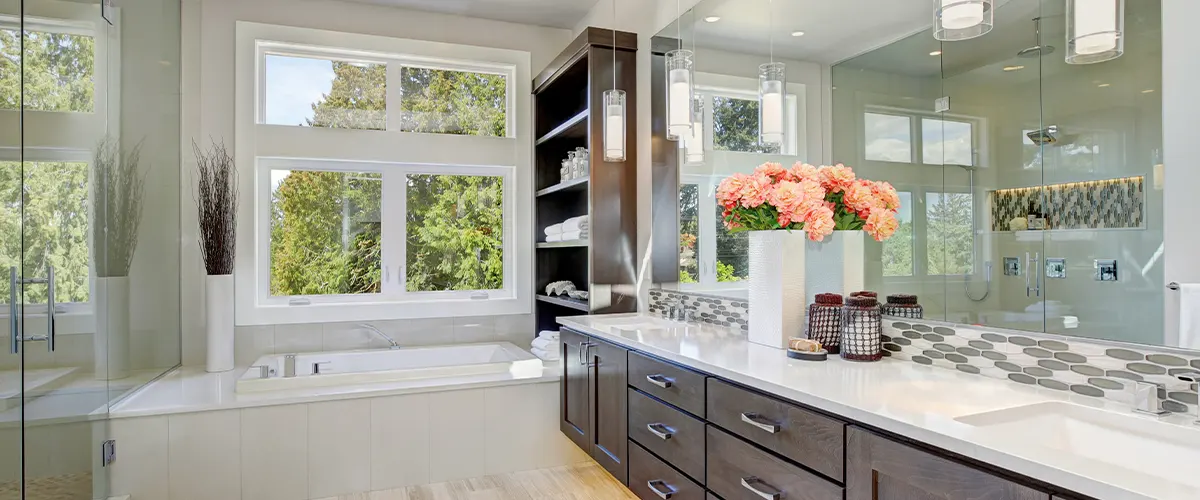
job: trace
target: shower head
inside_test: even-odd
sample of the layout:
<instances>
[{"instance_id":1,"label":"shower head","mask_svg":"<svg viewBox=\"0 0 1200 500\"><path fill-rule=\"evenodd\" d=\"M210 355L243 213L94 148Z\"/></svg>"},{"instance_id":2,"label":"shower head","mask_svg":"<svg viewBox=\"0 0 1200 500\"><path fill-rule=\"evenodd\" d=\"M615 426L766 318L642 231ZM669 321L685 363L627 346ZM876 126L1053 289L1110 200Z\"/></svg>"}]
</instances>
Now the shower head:
<instances>
[{"instance_id":1,"label":"shower head","mask_svg":"<svg viewBox=\"0 0 1200 500\"><path fill-rule=\"evenodd\" d=\"M1037 145L1049 145L1057 143L1059 140L1059 127L1055 125L1051 125L1042 129L1029 132L1026 134L1030 141Z\"/></svg>"}]
</instances>

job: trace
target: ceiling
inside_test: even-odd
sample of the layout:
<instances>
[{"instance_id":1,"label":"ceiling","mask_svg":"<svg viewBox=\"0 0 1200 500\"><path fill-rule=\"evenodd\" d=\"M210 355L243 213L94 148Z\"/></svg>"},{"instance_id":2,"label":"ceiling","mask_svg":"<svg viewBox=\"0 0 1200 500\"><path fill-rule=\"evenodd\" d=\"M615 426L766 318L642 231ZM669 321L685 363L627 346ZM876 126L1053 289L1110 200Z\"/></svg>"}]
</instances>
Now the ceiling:
<instances>
[{"instance_id":1,"label":"ceiling","mask_svg":"<svg viewBox=\"0 0 1200 500\"><path fill-rule=\"evenodd\" d=\"M449 14L565 29L573 28L589 11L598 0L350 0L356 2L390 6L416 10Z\"/></svg>"}]
</instances>

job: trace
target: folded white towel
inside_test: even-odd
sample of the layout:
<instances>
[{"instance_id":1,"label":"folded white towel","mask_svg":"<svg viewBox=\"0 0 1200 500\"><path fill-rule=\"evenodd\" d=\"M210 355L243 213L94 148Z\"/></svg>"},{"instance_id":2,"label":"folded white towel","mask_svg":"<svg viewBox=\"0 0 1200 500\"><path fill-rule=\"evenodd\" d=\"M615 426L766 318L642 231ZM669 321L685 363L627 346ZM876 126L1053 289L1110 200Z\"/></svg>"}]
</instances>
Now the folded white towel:
<instances>
[{"instance_id":1,"label":"folded white towel","mask_svg":"<svg viewBox=\"0 0 1200 500\"><path fill-rule=\"evenodd\" d=\"M563 232L563 224L559 223L561 224L556 224L549 226L544 229L544 234L548 235L559 234Z\"/></svg>"},{"instance_id":2,"label":"folded white towel","mask_svg":"<svg viewBox=\"0 0 1200 500\"><path fill-rule=\"evenodd\" d=\"M565 234L565 232L576 231L581 229L581 224L586 224L590 217L586 216L580 216L568 219L562 223L562 230Z\"/></svg>"},{"instance_id":3,"label":"folded white towel","mask_svg":"<svg viewBox=\"0 0 1200 500\"><path fill-rule=\"evenodd\" d=\"M558 331L545 330L538 333L538 338L544 338L556 341L560 339L560 332Z\"/></svg>"},{"instance_id":4,"label":"folded white towel","mask_svg":"<svg viewBox=\"0 0 1200 500\"><path fill-rule=\"evenodd\" d=\"M563 233L557 233L555 234L550 234L546 236L545 242L558 242L563 241Z\"/></svg>"},{"instance_id":5,"label":"folded white towel","mask_svg":"<svg viewBox=\"0 0 1200 500\"><path fill-rule=\"evenodd\" d=\"M585 231L572 231L562 233L561 238L562 241L584 240L588 239L588 233Z\"/></svg>"},{"instance_id":6,"label":"folded white towel","mask_svg":"<svg viewBox=\"0 0 1200 500\"><path fill-rule=\"evenodd\" d=\"M532 341L531 346L533 348L544 350L551 350L556 345L557 341L551 339L541 338L539 337Z\"/></svg>"},{"instance_id":7,"label":"folded white towel","mask_svg":"<svg viewBox=\"0 0 1200 500\"><path fill-rule=\"evenodd\" d=\"M541 359L549 361L555 361L560 359L560 353L556 350L550 351L534 348L531 349L531 353Z\"/></svg>"}]
</instances>

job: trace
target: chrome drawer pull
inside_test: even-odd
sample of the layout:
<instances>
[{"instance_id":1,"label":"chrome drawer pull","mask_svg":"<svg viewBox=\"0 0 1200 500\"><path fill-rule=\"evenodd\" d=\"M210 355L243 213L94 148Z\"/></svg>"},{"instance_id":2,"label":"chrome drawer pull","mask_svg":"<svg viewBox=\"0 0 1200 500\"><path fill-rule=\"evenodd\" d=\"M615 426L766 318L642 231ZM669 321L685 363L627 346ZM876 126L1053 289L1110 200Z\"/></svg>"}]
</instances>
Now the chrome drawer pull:
<instances>
[{"instance_id":1,"label":"chrome drawer pull","mask_svg":"<svg viewBox=\"0 0 1200 500\"><path fill-rule=\"evenodd\" d=\"M752 425L769 433L774 434L780 432L780 425L774 423L764 418L757 413L749 412L741 413L741 420L746 423Z\"/></svg>"},{"instance_id":2,"label":"chrome drawer pull","mask_svg":"<svg viewBox=\"0 0 1200 500\"><path fill-rule=\"evenodd\" d=\"M660 498L666 500L672 498L676 490L672 487L662 480L651 480L646 483L647 485L654 494ZM663 488L659 488L661 484Z\"/></svg>"},{"instance_id":3,"label":"chrome drawer pull","mask_svg":"<svg viewBox=\"0 0 1200 500\"><path fill-rule=\"evenodd\" d=\"M741 485L746 489L750 491L759 497L768 500L779 500L783 497L783 493L753 475L748 477L742 477L740 480Z\"/></svg>"},{"instance_id":4,"label":"chrome drawer pull","mask_svg":"<svg viewBox=\"0 0 1200 500\"><path fill-rule=\"evenodd\" d=\"M672 438L675 430L660 423L652 423L647 425L647 429L662 440L668 440Z\"/></svg>"},{"instance_id":5,"label":"chrome drawer pull","mask_svg":"<svg viewBox=\"0 0 1200 500\"><path fill-rule=\"evenodd\" d=\"M671 388L674 384L674 379L665 376L661 374L655 374L646 376L646 380L652 384L659 387L664 389Z\"/></svg>"}]
</instances>

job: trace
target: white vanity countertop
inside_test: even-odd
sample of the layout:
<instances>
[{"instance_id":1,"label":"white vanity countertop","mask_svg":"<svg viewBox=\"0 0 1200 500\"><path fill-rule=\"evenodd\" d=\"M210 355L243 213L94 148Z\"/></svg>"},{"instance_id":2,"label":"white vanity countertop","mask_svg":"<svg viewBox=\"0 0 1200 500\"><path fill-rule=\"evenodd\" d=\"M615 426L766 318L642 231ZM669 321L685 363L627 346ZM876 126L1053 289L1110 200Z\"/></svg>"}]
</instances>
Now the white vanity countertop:
<instances>
[{"instance_id":1,"label":"white vanity countertop","mask_svg":"<svg viewBox=\"0 0 1200 500\"><path fill-rule=\"evenodd\" d=\"M648 314L582 316L558 318L562 325L628 348L641 351L763 391L1007 470L1103 500L1200 499L1200 479L1190 477L1168 480L1086 457L1086 448L1072 442L1082 437L1064 433L1054 447L1042 446L1004 431L990 430L958 422L958 417L1043 402L1068 402L1177 425L1179 433L1200 433L1191 423L1193 415L1173 415L1160 419L1131 415L1129 406L1108 400L1031 386L897 360L868 363L849 362L832 355L827 362L811 362L789 359L783 350L750 343L743 332L708 325L683 333L679 330L616 328L603 323L616 318L659 318ZM1139 438L1123 435L1120 441ZM1168 464L1173 459L1157 457ZM1193 462L1182 469L1198 467Z\"/></svg>"}]
</instances>

